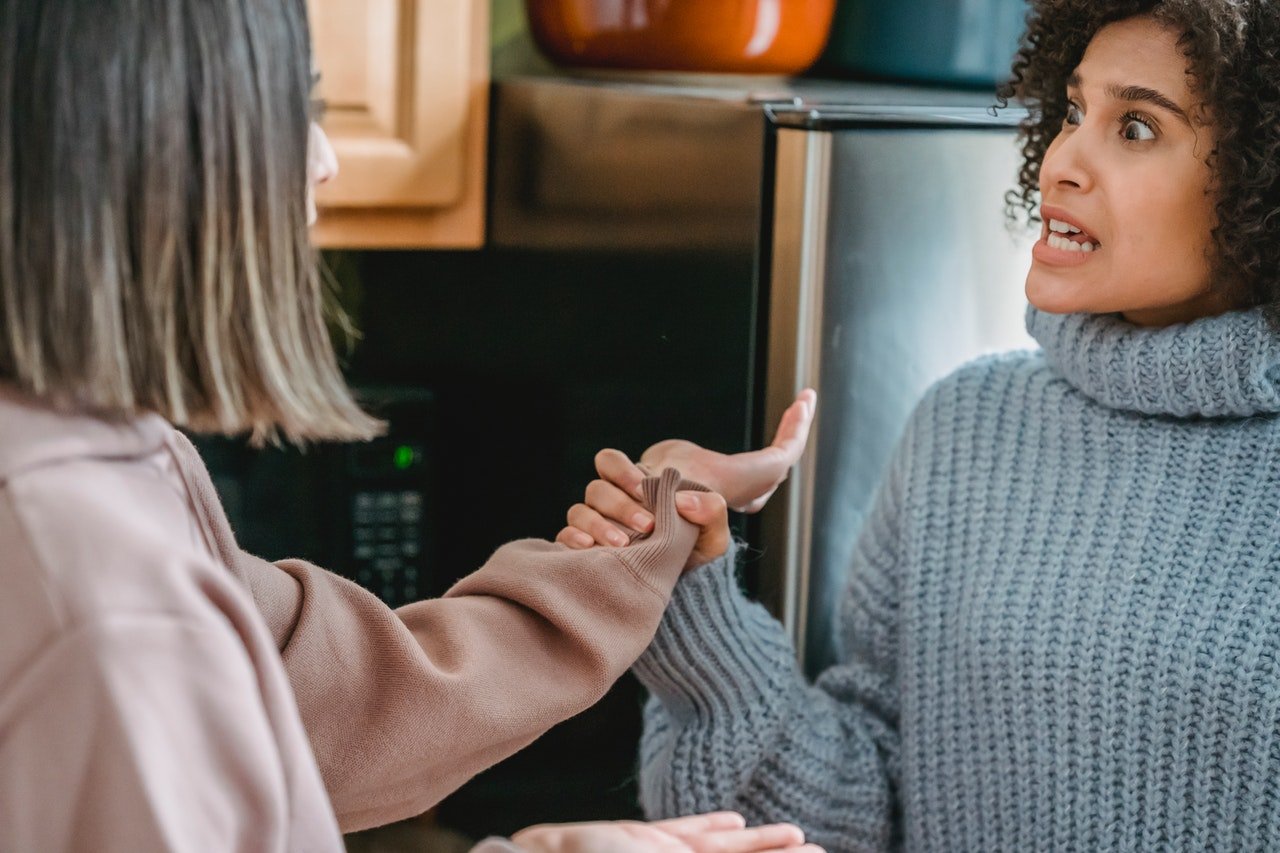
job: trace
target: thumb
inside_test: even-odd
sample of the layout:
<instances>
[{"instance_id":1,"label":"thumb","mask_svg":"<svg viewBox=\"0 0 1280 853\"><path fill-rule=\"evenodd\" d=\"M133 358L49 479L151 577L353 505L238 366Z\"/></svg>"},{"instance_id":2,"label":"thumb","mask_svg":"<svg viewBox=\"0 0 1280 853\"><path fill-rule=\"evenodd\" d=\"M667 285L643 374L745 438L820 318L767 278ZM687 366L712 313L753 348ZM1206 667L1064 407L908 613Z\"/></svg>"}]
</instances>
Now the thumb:
<instances>
[{"instance_id":1,"label":"thumb","mask_svg":"<svg viewBox=\"0 0 1280 853\"><path fill-rule=\"evenodd\" d=\"M817 398L815 390L807 388L802 391L784 413L769 449L776 451L786 468L796 463L804 451L812 425Z\"/></svg>"},{"instance_id":2,"label":"thumb","mask_svg":"<svg viewBox=\"0 0 1280 853\"><path fill-rule=\"evenodd\" d=\"M676 494L676 507L681 517L699 527L699 534L685 569L690 569L712 561L726 553L730 542L727 502L723 496L714 492L681 491Z\"/></svg>"},{"instance_id":3,"label":"thumb","mask_svg":"<svg viewBox=\"0 0 1280 853\"><path fill-rule=\"evenodd\" d=\"M736 510L748 513L755 513L762 509L777 488L786 478L791 467L796 464L804 452L812 426L816 405L816 393L811 389L805 389L785 411L771 444L763 449L723 457L721 464L734 472L723 479L738 486L726 495Z\"/></svg>"}]
</instances>

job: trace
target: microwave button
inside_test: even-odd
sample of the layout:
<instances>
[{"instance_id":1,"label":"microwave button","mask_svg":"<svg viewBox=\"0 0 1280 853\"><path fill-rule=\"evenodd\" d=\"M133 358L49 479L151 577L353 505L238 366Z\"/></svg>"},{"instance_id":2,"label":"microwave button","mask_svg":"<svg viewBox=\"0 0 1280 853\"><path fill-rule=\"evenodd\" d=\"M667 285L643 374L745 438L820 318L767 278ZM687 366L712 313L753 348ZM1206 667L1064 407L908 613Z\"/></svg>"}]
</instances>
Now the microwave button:
<instances>
[{"instance_id":1,"label":"microwave button","mask_svg":"<svg viewBox=\"0 0 1280 853\"><path fill-rule=\"evenodd\" d=\"M406 557L417 557L420 553L420 546L418 542L414 540L405 540L401 546L401 554Z\"/></svg>"}]
</instances>

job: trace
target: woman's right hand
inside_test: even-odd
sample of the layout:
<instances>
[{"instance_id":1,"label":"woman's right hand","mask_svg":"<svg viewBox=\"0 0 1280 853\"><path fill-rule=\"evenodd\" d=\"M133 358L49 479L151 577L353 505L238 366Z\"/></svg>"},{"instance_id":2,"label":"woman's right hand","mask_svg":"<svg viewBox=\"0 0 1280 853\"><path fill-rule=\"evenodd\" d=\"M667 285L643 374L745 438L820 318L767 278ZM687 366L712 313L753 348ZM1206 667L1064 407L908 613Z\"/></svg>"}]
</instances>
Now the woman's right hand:
<instances>
[{"instance_id":1,"label":"woman's right hand","mask_svg":"<svg viewBox=\"0 0 1280 853\"><path fill-rule=\"evenodd\" d=\"M633 822L590 823L536 826L513 835L512 842L528 853L822 853L821 848L805 844L802 830L790 824L746 828L744 819L736 813L723 812L649 823Z\"/></svg>"}]
</instances>

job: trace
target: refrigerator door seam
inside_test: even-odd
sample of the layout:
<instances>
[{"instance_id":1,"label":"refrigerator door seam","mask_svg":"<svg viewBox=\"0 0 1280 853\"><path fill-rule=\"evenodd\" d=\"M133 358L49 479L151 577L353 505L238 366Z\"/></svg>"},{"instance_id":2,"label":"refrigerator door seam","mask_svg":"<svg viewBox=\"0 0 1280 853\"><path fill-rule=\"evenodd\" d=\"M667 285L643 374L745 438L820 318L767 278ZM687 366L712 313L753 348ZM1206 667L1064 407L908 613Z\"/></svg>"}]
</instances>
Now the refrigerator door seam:
<instances>
[{"instance_id":1,"label":"refrigerator door seam","mask_svg":"<svg viewBox=\"0 0 1280 853\"><path fill-rule=\"evenodd\" d=\"M826 286L828 229L833 140L831 132L784 129L778 132L773 255L771 264L769 366L766 395L766 423L776 423L801 388L819 388L823 333L823 298ZM804 660L816 481L816 452L806 453L774 500L778 507L765 522L766 540L765 562L773 562L772 576L783 578L780 616L800 659ZM809 446L818 445L816 422Z\"/></svg>"}]
</instances>

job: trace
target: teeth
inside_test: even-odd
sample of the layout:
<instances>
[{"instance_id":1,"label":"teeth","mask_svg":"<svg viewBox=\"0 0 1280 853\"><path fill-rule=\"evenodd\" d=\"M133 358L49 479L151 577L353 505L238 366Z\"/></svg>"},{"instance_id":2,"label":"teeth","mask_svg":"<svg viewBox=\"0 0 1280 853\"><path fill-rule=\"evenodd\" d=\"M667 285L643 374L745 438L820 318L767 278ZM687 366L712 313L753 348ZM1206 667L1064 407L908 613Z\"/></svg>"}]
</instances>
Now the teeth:
<instances>
[{"instance_id":1,"label":"teeth","mask_svg":"<svg viewBox=\"0 0 1280 853\"><path fill-rule=\"evenodd\" d=\"M1045 239L1048 245L1053 248L1069 251L1089 253L1094 251L1096 247L1094 243L1087 241L1082 243L1078 243L1052 233Z\"/></svg>"},{"instance_id":2,"label":"teeth","mask_svg":"<svg viewBox=\"0 0 1280 853\"><path fill-rule=\"evenodd\" d=\"M1050 218L1049 225L1051 231L1061 233L1080 233L1081 229L1062 221Z\"/></svg>"}]
</instances>

